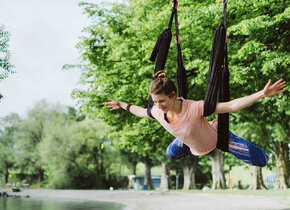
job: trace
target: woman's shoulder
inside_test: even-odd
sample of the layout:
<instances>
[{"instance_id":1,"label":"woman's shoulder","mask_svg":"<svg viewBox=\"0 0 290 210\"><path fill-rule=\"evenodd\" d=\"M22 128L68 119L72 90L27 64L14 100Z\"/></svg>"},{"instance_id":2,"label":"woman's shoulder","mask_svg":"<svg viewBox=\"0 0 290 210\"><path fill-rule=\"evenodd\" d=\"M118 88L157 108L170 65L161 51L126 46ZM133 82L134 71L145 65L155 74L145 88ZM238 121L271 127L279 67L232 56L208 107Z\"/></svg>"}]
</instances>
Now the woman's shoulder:
<instances>
[{"instance_id":1,"label":"woman's shoulder","mask_svg":"<svg viewBox=\"0 0 290 210\"><path fill-rule=\"evenodd\" d=\"M190 104L196 105L201 104L205 103L204 102L203 100L199 100L187 99L182 99L185 103Z\"/></svg>"},{"instance_id":2,"label":"woman's shoulder","mask_svg":"<svg viewBox=\"0 0 290 210\"><path fill-rule=\"evenodd\" d=\"M157 106L154 105L151 110L151 113L155 119L158 118L159 114L160 116L161 110L158 109Z\"/></svg>"},{"instance_id":3,"label":"woman's shoulder","mask_svg":"<svg viewBox=\"0 0 290 210\"><path fill-rule=\"evenodd\" d=\"M188 111L194 113L194 115L200 116L204 115L203 114L204 101L202 100L197 100L199 101L189 99L185 101L185 102L188 107Z\"/></svg>"}]
</instances>

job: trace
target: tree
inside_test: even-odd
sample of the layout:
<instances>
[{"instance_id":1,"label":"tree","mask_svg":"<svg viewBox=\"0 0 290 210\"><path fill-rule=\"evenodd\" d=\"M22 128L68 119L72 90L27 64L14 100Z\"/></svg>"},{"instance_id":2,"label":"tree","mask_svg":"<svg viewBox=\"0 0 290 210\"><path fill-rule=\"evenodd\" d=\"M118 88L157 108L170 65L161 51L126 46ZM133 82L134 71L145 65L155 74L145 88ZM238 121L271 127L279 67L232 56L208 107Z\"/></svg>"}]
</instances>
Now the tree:
<instances>
[{"instance_id":1,"label":"tree","mask_svg":"<svg viewBox=\"0 0 290 210\"><path fill-rule=\"evenodd\" d=\"M154 65L148 61L156 40L161 31L167 27L171 10L168 2L135 0L129 1L125 4L116 4L107 9L99 5L83 3L86 13L94 20L93 24L85 29L86 34L77 46L82 54L83 59L81 83L89 86L85 90L74 90L73 95L79 102L82 111L92 117L100 118L113 127L112 134L116 146L127 148L144 156L154 156L156 148L164 150L170 141L165 132L162 128L156 139L157 130L161 127L155 122L136 118L122 111L111 113L103 105L109 96L117 100L126 101L144 107L148 96L147 90L153 73ZM231 86L232 98L240 97L261 89L267 81L269 75L275 75L272 79L282 76L285 80L289 80L289 75L287 71L289 64L289 31L286 26L289 21L289 2L281 0L278 5L274 0L268 1L234 1L228 4L228 41L229 61L231 73ZM195 69L197 76L188 78L189 90L188 97L197 100L203 99L206 87L205 81L209 63L209 59L212 42L212 31L220 24L221 10L221 4L211 1L194 1L184 0L178 5L181 42L185 67L190 74ZM231 115L232 124L251 120L260 126L273 125L273 118L278 119L275 123L283 132L273 132L272 128L267 128L274 135L278 136L278 133L284 133L288 135L279 135L279 139L275 139L270 146L278 151L288 149L283 146L279 146L279 141L288 145L289 118L288 97L286 94L277 97L264 99L261 103L256 104L249 108L236 114ZM172 42L165 69L170 78L174 78L176 66L176 51L174 42ZM285 157L277 154L278 159L285 163ZM252 120L253 113L261 113ZM288 150L278 154L288 154ZM271 115L272 120L266 118ZM283 173L287 174L283 168Z\"/></svg>"},{"instance_id":2,"label":"tree","mask_svg":"<svg viewBox=\"0 0 290 210\"><path fill-rule=\"evenodd\" d=\"M134 153L138 154L138 159L145 164L145 181L144 185L145 185L147 189L153 189L153 186L151 178L151 168L156 165L159 165L166 158L165 153L166 143L160 139L163 135L163 139L168 139L168 135L164 134L164 130L160 129L156 130L152 133L152 127L150 127L146 119L143 119L138 122L138 124L134 124L134 129L132 129L132 126L128 127L127 126L123 128L122 132L115 132L110 135L112 140L113 139L115 140L111 143L116 147L121 149L121 150L125 149L129 150Z\"/></svg>"},{"instance_id":3,"label":"tree","mask_svg":"<svg viewBox=\"0 0 290 210\"><path fill-rule=\"evenodd\" d=\"M8 47L9 47L8 43L10 38L10 33L6 31L5 32L4 26L0 26L0 81L8 77L9 73L10 74L15 72L12 70L14 66L10 63L10 53ZM0 100L1 100L3 96L2 96L0 92Z\"/></svg>"},{"instance_id":4,"label":"tree","mask_svg":"<svg viewBox=\"0 0 290 210\"><path fill-rule=\"evenodd\" d=\"M225 189L226 187L226 185L224 173L224 166L223 153L217 149L215 149L210 153L210 157L212 165L212 189Z\"/></svg>"},{"instance_id":5,"label":"tree","mask_svg":"<svg viewBox=\"0 0 290 210\"><path fill-rule=\"evenodd\" d=\"M37 174L40 185L44 179L44 170L42 162L40 156L38 147L43 140L45 136L45 128L46 126L56 114L62 112L63 107L57 105L54 107L45 101L39 101L28 113L27 118L22 121L21 130L22 132L20 137L20 141L18 142L19 154L17 154L17 164L20 169L23 173L30 174Z\"/></svg>"},{"instance_id":6,"label":"tree","mask_svg":"<svg viewBox=\"0 0 290 210\"><path fill-rule=\"evenodd\" d=\"M170 173L170 168L169 164L165 163L167 162L162 162L161 164L161 168L162 172L161 176L160 189L164 190L169 189L173 188L172 187Z\"/></svg>"},{"instance_id":7,"label":"tree","mask_svg":"<svg viewBox=\"0 0 290 210\"><path fill-rule=\"evenodd\" d=\"M47 186L60 189L67 188L87 189L92 188L107 188L109 187L108 183L114 182L112 163L121 157L111 148L103 146L110 141L105 135L105 134L108 129L102 122L89 120L84 119L80 121L78 117L72 117L72 109L70 108L68 113L62 113L61 115L57 115L50 121L45 130L45 136L39 147L39 151L41 158L41 162L43 163L47 178Z\"/></svg>"},{"instance_id":8,"label":"tree","mask_svg":"<svg viewBox=\"0 0 290 210\"><path fill-rule=\"evenodd\" d=\"M184 181L183 186L183 190L196 189L196 182L195 178L196 174L196 170L198 161L198 157L194 156L190 156L185 158L184 158L182 166L183 170Z\"/></svg>"},{"instance_id":9,"label":"tree","mask_svg":"<svg viewBox=\"0 0 290 210\"><path fill-rule=\"evenodd\" d=\"M15 147L16 144L19 139L20 129L20 124L21 120L18 114L13 113L1 119L0 124L0 172L4 174L4 180L5 184L8 184L9 170L12 169L15 164L15 156L12 154L17 154Z\"/></svg>"},{"instance_id":10,"label":"tree","mask_svg":"<svg viewBox=\"0 0 290 210\"><path fill-rule=\"evenodd\" d=\"M252 166L252 181L250 187L249 185L249 189L267 189L267 188L264 183L263 180L262 172L262 168L260 167Z\"/></svg>"},{"instance_id":11,"label":"tree","mask_svg":"<svg viewBox=\"0 0 290 210\"><path fill-rule=\"evenodd\" d=\"M83 4L86 6L85 10L91 17L96 19L96 24L86 29L91 35L83 38L83 42L78 45L82 52L83 59L89 63L82 69L84 73L81 82L85 84L91 84L91 88L84 91L78 90L74 91L74 95L79 101L81 105L81 110L92 115L96 113L108 124L115 127L115 133L112 139L119 139L115 146L127 147L145 157L152 156L148 151L156 151L157 147L165 160L165 150L172 137L168 138L162 128L156 139L157 131L161 128L157 123L145 120L139 120L120 111L113 115L108 110L104 109L102 104L106 101L108 93L113 98L120 100L129 101L137 105L145 106L147 97L147 89L151 79L153 66L148 60L155 41L150 37L156 37L163 27L167 25L160 21L156 21L156 28L152 28L150 22L155 21L156 15L160 18L164 20L164 12L170 14L170 7L168 4L155 2L145 5L139 1L132 1L128 7L125 5L115 5L111 10L107 10L96 5L90 4ZM173 67L176 65L175 58L167 61ZM168 55L172 58L176 56L173 52ZM169 72L170 77L174 76L174 71ZM101 108L101 112L96 111ZM150 164L144 164L149 167ZM154 11L151 7L155 7Z\"/></svg>"},{"instance_id":12,"label":"tree","mask_svg":"<svg viewBox=\"0 0 290 210\"><path fill-rule=\"evenodd\" d=\"M128 184L128 189L134 188L134 179L136 175L136 171L138 162L141 161L138 159L140 159L138 154L130 151L129 149L120 149L120 153L122 154L129 164L129 168L131 169L131 173L128 176L129 181Z\"/></svg>"},{"instance_id":13,"label":"tree","mask_svg":"<svg viewBox=\"0 0 290 210\"><path fill-rule=\"evenodd\" d=\"M243 85L243 93L247 94L260 89L264 86L269 77L275 80L281 78L287 81L289 80L289 65L290 61L289 44L289 29L288 25L290 16L290 6L289 1L246 1L233 1L230 5L228 18L232 20L228 31L229 35L230 55L230 64L232 71L232 95L241 94L240 86ZM250 121L260 126L263 130L264 141L259 141L260 144L265 144L263 148L270 148L276 157L277 177L277 187L284 189L290 184L286 182L289 178L289 142L290 142L289 123L289 96L287 93L275 97L264 99L259 103L254 104L253 106L234 115L236 119L240 122Z\"/></svg>"},{"instance_id":14,"label":"tree","mask_svg":"<svg viewBox=\"0 0 290 210\"><path fill-rule=\"evenodd\" d=\"M140 161L139 159L139 155L136 153L129 151L131 150L126 149L122 150L122 148L120 151L121 153L127 160L130 164L129 168L131 168L132 172L131 170L131 175L136 175L136 171L138 162Z\"/></svg>"}]
</instances>

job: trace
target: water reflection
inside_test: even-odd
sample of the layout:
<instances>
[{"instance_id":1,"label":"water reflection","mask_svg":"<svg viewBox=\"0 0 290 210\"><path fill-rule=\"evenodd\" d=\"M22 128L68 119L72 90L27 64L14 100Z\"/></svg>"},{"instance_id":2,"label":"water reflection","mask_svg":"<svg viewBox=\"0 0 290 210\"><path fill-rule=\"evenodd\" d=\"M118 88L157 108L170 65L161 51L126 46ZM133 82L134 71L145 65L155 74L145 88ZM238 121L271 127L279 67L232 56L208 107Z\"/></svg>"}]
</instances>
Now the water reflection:
<instances>
[{"instance_id":1,"label":"water reflection","mask_svg":"<svg viewBox=\"0 0 290 210\"><path fill-rule=\"evenodd\" d=\"M120 210L124 208L124 205L114 203L104 202L81 201L70 200L54 199L45 199L23 198L0 198L0 210Z\"/></svg>"}]
</instances>

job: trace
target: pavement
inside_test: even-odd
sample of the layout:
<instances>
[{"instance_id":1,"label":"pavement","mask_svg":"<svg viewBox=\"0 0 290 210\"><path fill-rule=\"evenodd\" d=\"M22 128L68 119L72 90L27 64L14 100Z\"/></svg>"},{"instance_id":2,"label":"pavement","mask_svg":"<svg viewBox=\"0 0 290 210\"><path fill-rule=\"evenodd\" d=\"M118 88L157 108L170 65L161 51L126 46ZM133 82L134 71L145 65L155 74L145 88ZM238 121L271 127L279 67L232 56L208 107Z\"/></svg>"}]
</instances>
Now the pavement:
<instances>
[{"instance_id":1,"label":"pavement","mask_svg":"<svg viewBox=\"0 0 290 210\"><path fill-rule=\"evenodd\" d=\"M8 191L9 195L15 195L19 196L43 199L51 199L55 198L60 199L69 199L85 201L93 201L112 202L124 204L125 206L123 210L266 210L268 209L290 210L290 196L271 196L249 195L224 194L200 193L196 192L192 193L169 191L153 191L115 190L49 190L25 189L20 192L14 192Z\"/></svg>"}]
</instances>

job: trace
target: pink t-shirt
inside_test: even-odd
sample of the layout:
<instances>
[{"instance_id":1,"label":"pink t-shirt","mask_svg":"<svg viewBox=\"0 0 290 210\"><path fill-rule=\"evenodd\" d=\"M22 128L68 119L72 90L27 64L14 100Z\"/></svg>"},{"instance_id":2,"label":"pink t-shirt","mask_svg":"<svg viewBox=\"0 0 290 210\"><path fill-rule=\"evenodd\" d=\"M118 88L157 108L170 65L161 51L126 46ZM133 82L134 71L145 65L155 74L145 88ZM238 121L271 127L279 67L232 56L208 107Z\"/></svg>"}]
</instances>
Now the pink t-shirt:
<instances>
[{"instance_id":1,"label":"pink t-shirt","mask_svg":"<svg viewBox=\"0 0 290 210\"><path fill-rule=\"evenodd\" d=\"M153 116L165 129L179 140L185 144L190 148L192 154L197 155L204 155L208 153L213 150L216 146L217 142L217 137L216 120L210 123L203 117L204 101L197 101L181 99L183 100L181 113L178 119L172 122L168 123L165 119L164 112L155 106L152 108L151 112Z\"/></svg>"}]
</instances>

